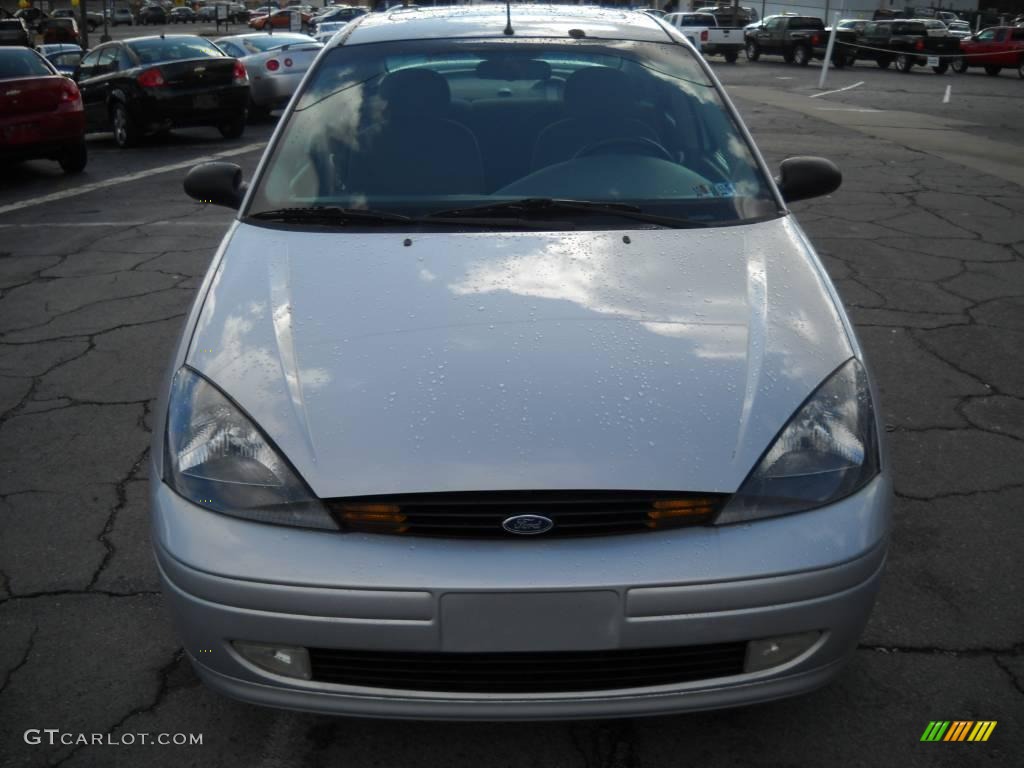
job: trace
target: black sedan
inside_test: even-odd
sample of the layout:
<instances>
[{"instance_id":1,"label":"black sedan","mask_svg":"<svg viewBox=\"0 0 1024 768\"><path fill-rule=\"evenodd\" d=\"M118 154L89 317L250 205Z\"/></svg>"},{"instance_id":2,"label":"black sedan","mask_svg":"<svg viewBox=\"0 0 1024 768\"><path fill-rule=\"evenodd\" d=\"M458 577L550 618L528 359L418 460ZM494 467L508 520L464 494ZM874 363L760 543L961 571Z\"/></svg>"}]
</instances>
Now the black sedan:
<instances>
[{"instance_id":1,"label":"black sedan","mask_svg":"<svg viewBox=\"0 0 1024 768\"><path fill-rule=\"evenodd\" d=\"M107 43L92 50L83 58L76 76L82 94L89 131L113 130L115 140L119 147L132 147L145 135L180 127L213 126L227 139L242 136L245 126L249 96L249 81L244 65L201 37L189 35L165 35Z\"/></svg>"},{"instance_id":2,"label":"black sedan","mask_svg":"<svg viewBox=\"0 0 1024 768\"><path fill-rule=\"evenodd\" d=\"M193 23L197 20L197 16L194 10L187 6L179 6L171 9L168 15L168 19L170 23Z\"/></svg>"},{"instance_id":3,"label":"black sedan","mask_svg":"<svg viewBox=\"0 0 1024 768\"><path fill-rule=\"evenodd\" d=\"M149 5L141 8L138 13L138 23L142 25L155 24L159 25L166 24L168 20L167 12L160 5Z\"/></svg>"}]
</instances>

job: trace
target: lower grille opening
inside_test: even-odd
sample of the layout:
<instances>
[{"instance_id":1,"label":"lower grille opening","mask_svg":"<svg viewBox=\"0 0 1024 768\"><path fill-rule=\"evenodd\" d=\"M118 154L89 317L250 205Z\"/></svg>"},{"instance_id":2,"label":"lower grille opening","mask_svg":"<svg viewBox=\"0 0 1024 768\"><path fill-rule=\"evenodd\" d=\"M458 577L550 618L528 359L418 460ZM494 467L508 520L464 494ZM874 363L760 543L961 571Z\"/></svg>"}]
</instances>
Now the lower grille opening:
<instances>
[{"instance_id":1,"label":"lower grille opening","mask_svg":"<svg viewBox=\"0 0 1024 768\"><path fill-rule=\"evenodd\" d=\"M487 653L389 652L315 648L309 649L313 680L325 683L406 690L475 693L532 693L612 690L683 683L737 675L743 672L747 642L733 642L695 646L597 651Z\"/></svg>"}]
</instances>

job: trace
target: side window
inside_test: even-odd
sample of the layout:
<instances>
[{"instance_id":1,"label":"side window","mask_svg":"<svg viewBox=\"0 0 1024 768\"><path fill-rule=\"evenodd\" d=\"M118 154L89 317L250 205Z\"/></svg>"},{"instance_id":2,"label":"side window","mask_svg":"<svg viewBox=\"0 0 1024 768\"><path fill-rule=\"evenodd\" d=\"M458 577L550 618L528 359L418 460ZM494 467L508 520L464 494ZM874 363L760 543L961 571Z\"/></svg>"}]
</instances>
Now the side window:
<instances>
[{"instance_id":1,"label":"side window","mask_svg":"<svg viewBox=\"0 0 1024 768\"><path fill-rule=\"evenodd\" d=\"M217 44L228 55L236 58L245 56L246 54L243 50L233 43L225 41L223 41Z\"/></svg>"},{"instance_id":2,"label":"side window","mask_svg":"<svg viewBox=\"0 0 1024 768\"><path fill-rule=\"evenodd\" d=\"M81 62L81 72L80 76L82 79L96 75L95 69L101 52L99 49L91 52L84 56Z\"/></svg>"},{"instance_id":3,"label":"side window","mask_svg":"<svg viewBox=\"0 0 1024 768\"><path fill-rule=\"evenodd\" d=\"M123 71L134 68L136 65L131 55L125 47L120 47L118 54L117 63L119 71Z\"/></svg>"},{"instance_id":4,"label":"side window","mask_svg":"<svg viewBox=\"0 0 1024 768\"><path fill-rule=\"evenodd\" d=\"M990 42L994 39L995 35L995 31L990 29L982 32L978 37L978 41Z\"/></svg>"},{"instance_id":5,"label":"side window","mask_svg":"<svg viewBox=\"0 0 1024 768\"><path fill-rule=\"evenodd\" d=\"M1004 42L1007 38L1007 29L1001 29L995 32L995 38L994 38L996 42Z\"/></svg>"},{"instance_id":6,"label":"side window","mask_svg":"<svg viewBox=\"0 0 1024 768\"><path fill-rule=\"evenodd\" d=\"M1012 31L1012 35L1011 39L1015 41L1024 41L1024 29L1015 29Z\"/></svg>"},{"instance_id":7,"label":"side window","mask_svg":"<svg viewBox=\"0 0 1024 768\"><path fill-rule=\"evenodd\" d=\"M99 59L97 65L97 74L104 74L117 71L117 64L118 46L112 46L101 49Z\"/></svg>"},{"instance_id":8,"label":"side window","mask_svg":"<svg viewBox=\"0 0 1024 768\"><path fill-rule=\"evenodd\" d=\"M784 19L777 18L769 21L765 24L765 29L768 31L775 31L783 26Z\"/></svg>"}]
</instances>

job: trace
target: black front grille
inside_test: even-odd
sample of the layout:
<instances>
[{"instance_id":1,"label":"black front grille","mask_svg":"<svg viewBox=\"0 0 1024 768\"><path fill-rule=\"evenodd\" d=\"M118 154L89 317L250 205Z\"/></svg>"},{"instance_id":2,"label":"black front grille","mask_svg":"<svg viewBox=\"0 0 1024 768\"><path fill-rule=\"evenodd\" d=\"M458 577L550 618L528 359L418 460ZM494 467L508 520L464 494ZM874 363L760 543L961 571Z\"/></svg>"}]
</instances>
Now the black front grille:
<instances>
[{"instance_id":1,"label":"black front grille","mask_svg":"<svg viewBox=\"0 0 1024 768\"><path fill-rule=\"evenodd\" d=\"M503 528L503 522L518 515L539 515L551 520L554 526L542 536L547 537L615 534L656 530L706 523L718 512L727 497L722 494L700 494L672 492L596 491L530 491L458 492L352 497L327 500L343 528L355 531L453 537L519 537ZM674 515L656 506L669 504L694 505L687 513Z\"/></svg>"},{"instance_id":2,"label":"black front grille","mask_svg":"<svg viewBox=\"0 0 1024 768\"><path fill-rule=\"evenodd\" d=\"M388 689L474 693L532 693L611 690L674 684L738 675L743 672L746 642L734 642L684 647L572 652L461 653L420 652L384 652L309 648L313 680L318 682Z\"/></svg>"}]
</instances>

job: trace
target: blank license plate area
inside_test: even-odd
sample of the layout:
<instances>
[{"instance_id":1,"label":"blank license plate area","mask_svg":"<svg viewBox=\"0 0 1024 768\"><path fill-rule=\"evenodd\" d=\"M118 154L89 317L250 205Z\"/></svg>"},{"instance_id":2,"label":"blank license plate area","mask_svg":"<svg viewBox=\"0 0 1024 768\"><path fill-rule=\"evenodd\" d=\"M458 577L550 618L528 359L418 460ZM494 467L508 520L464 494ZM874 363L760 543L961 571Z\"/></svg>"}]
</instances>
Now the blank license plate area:
<instances>
[{"instance_id":1,"label":"blank license plate area","mask_svg":"<svg viewBox=\"0 0 1024 768\"><path fill-rule=\"evenodd\" d=\"M939 57L935 56L928 56L927 59L927 66L932 67L939 66L940 62Z\"/></svg>"},{"instance_id":2,"label":"blank license plate area","mask_svg":"<svg viewBox=\"0 0 1024 768\"><path fill-rule=\"evenodd\" d=\"M218 100L216 96L212 94L201 94L194 97L194 105L196 109L203 110L207 110L216 109L218 106Z\"/></svg>"},{"instance_id":3,"label":"blank license plate area","mask_svg":"<svg viewBox=\"0 0 1024 768\"><path fill-rule=\"evenodd\" d=\"M441 602L441 630L443 650L451 652L485 652L599 650L617 647L622 610L618 594L612 591L587 591L547 593L450 593L443 596Z\"/></svg>"}]
</instances>

